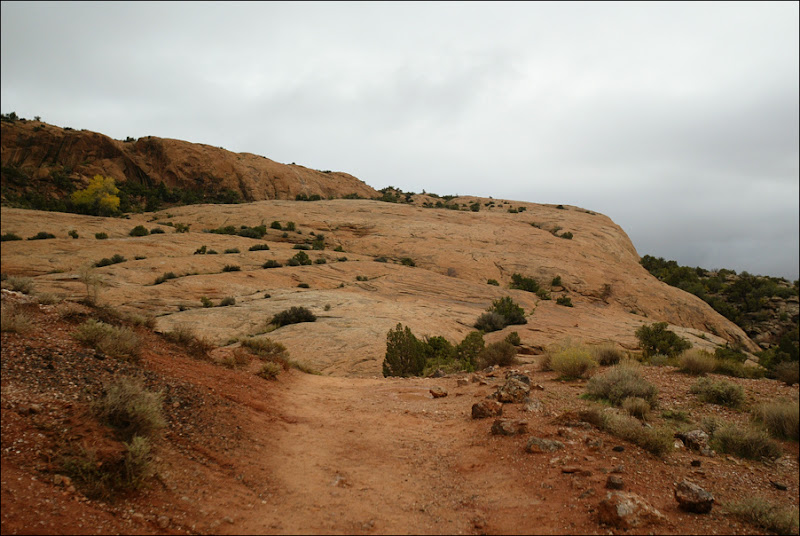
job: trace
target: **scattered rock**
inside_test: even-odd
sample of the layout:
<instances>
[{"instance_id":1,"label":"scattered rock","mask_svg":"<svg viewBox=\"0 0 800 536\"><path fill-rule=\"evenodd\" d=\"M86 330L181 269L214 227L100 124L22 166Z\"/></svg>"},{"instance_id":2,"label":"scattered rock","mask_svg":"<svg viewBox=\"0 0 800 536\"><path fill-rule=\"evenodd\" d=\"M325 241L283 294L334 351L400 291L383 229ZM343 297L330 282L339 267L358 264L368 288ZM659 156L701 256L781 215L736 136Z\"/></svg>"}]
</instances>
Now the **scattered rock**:
<instances>
[{"instance_id":1,"label":"scattered rock","mask_svg":"<svg viewBox=\"0 0 800 536\"><path fill-rule=\"evenodd\" d=\"M56 474L53 478L53 483L59 486L68 487L72 485L70 477L64 475Z\"/></svg>"},{"instance_id":2,"label":"scattered rock","mask_svg":"<svg viewBox=\"0 0 800 536\"><path fill-rule=\"evenodd\" d=\"M508 436L522 434L527 432L527 421L523 420L499 419L494 421L491 430L492 434L497 435L506 435Z\"/></svg>"},{"instance_id":3,"label":"scattered rock","mask_svg":"<svg viewBox=\"0 0 800 536\"><path fill-rule=\"evenodd\" d=\"M701 465L701 461L699 460L692 460L690 464L693 467L700 467Z\"/></svg>"},{"instance_id":4,"label":"scattered rock","mask_svg":"<svg viewBox=\"0 0 800 536\"><path fill-rule=\"evenodd\" d=\"M770 483L777 489L782 491L786 491L788 489L787 485L776 481L770 480Z\"/></svg>"},{"instance_id":5,"label":"scattered rock","mask_svg":"<svg viewBox=\"0 0 800 536\"><path fill-rule=\"evenodd\" d=\"M705 456L714 456L716 453L709 447L709 437L707 433L699 429L698 429L683 433L679 432L675 434L675 437L681 440L687 448L698 451Z\"/></svg>"},{"instance_id":6,"label":"scattered rock","mask_svg":"<svg viewBox=\"0 0 800 536\"><path fill-rule=\"evenodd\" d=\"M161 529L165 529L169 527L170 523L170 519L168 516L162 515L157 517L157 524Z\"/></svg>"},{"instance_id":7,"label":"scattered rock","mask_svg":"<svg viewBox=\"0 0 800 536\"><path fill-rule=\"evenodd\" d=\"M457 385L458 387L462 387L468 385L469 381L463 378L459 378L458 380L457 378Z\"/></svg>"},{"instance_id":8,"label":"scattered rock","mask_svg":"<svg viewBox=\"0 0 800 536\"><path fill-rule=\"evenodd\" d=\"M554 452L564 448L564 444L559 441L536 437L531 437L526 445L525 450L530 453L537 453Z\"/></svg>"},{"instance_id":9,"label":"scattered rock","mask_svg":"<svg viewBox=\"0 0 800 536\"><path fill-rule=\"evenodd\" d=\"M623 489L624 485L623 479L621 477L614 475L609 475L606 482L605 487L608 489L619 490Z\"/></svg>"},{"instance_id":10,"label":"scattered rock","mask_svg":"<svg viewBox=\"0 0 800 536\"><path fill-rule=\"evenodd\" d=\"M619 465L612 468L611 473L616 474L620 474L625 473L625 468L624 464L619 464Z\"/></svg>"},{"instance_id":11,"label":"scattered rock","mask_svg":"<svg viewBox=\"0 0 800 536\"><path fill-rule=\"evenodd\" d=\"M579 499L582 499L593 496L597 493L596 492L594 488L589 488L579 495Z\"/></svg>"},{"instance_id":12,"label":"scattered rock","mask_svg":"<svg viewBox=\"0 0 800 536\"><path fill-rule=\"evenodd\" d=\"M449 394L448 393L445 389L439 386L434 386L436 387L432 387L429 391L433 398L438 398L445 397Z\"/></svg>"},{"instance_id":13,"label":"scattered rock","mask_svg":"<svg viewBox=\"0 0 800 536\"><path fill-rule=\"evenodd\" d=\"M599 438L586 437L585 443L590 450L595 451L600 449L603 445L603 439Z\"/></svg>"},{"instance_id":14,"label":"scattered rock","mask_svg":"<svg viewBox=\"0 0 800 536\"><path fill-rule=\"evenodd\" d=\"M527 397L530 391L530 380L524 375L515 374L509 377L506 382L491 396L502 403L522 403Z\"/></svg>"},{"instance_id":15,"label":"scattered rock","mask_svg":"<svg viewBox=\"0 0 800 536\"><path fill-rule=\"evenodd\" d=\"M694 483L684 480L677 485L674 494L680 508L686 511L697 513L706 513L710 512L714 501L713 495Z\"/></svg>"},{"instance_id":16,"label":"scattered rock","mask_svg":"<svg viewBox=\"0 0 800 536\"><path fill-rule=\"evenodd\" d=\"M592 476L592 472L588 470L582 469L581 467L573 465L567 465L561 468L561 472L567 474L574 474L578 476L586 476L584 477Z\"/></svg>"},{"instance_id":17,"label":"scattered rock","mask_svg":"<svg viewBox=\"0 0 800 536\"><path fill-rule=\"evenodd\" d=\"M534 398L526 397L523 401L523 410L529 412L537 413L541 413L544 411L544 407L543 403L539 400Z\"/></svg>"},{"instance_id":18,"label":"scattered rock","mask_svg":"<svg viewBox=\"0 0 800 536\"><path fill-rule=\"evenodd\" d=\"M477 403L472 406L472 419L478 419L501 415L503 406L500 402L493 400L484 400Z\"/></svg>"},{"instance_id":19,"label":"scattered rock","mask_svg":"<svg viewBox=\"0 0 800 536\"><path fill-rule=\"evenodd\" d=\"M598 515L599 521L620 529L628 529L642 527L665 520L665 516L649 504L640 496L634 493L621 491L607 492L606 498L601 501L598 506Z\"/></svg>"}]
</instances>

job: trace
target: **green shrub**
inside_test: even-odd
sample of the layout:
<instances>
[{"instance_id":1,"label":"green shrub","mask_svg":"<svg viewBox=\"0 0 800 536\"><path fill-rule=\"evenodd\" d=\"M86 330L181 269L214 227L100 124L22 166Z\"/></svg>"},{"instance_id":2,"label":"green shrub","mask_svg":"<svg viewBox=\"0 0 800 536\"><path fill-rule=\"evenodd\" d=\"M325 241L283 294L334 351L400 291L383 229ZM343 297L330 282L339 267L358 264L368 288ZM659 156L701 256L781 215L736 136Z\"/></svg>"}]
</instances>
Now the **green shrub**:
<instances>
[{"instance_id":1,"label":"green shrub","mask_svg":"<svg viewBox=\"0 0 800 536\"><path fill-rule=\"evenodd\" d=\"M150 231L151 236L153 234L165 234L164 228L156 227L152 229Z\"/></svg>"},{"instance_id":2,"label":"green shrub","mask_svg":"<svg viewBox=\"0 0 800 536\"><path fill-rule=\"evenodd\" d=\"M322 264L326 264L327 262L325 258L319 258L315 260L314 259L314 264L320 265Z\"/></svg>"},{"instance_id":3,"label":"green shrub","mask_svg":"<svg viewBox=\"0 0 800 536\"><path fill-rule=\"evenodd\" d=\"M229 296L222 299L219 305L220 307L229 306L235 305L236 301L234 297Z\"/></svg>"},{"instance_id":4,"label":"green shrub","mask_svg":"<svg viewBox=\"0 0 800 536\"><path fill-rule=\"evenodd\" d=\"M558 287L562 286L562 281L561 276L557 276L552 279L551 283L551 287Z\"/></svg>"},{"instance_id":5,"label":"green shrub","mask_svg":"<svg viewBox=\"0 0 800 536\"><path fill-rule=\"evenodd\" d=\"M761 404L755 407L751 412L753 420L763 424L773 437L798 441L798 432L800 425L800 407L796 401L790 401L780 400Z\"/></svg>"},{"instance_id":6,"label":"green shrub","mask_svg":"<svg viewBox=\"0 0 800 536\"><path fill-rule=\"evenodd\" d=\"M146 236L150 234L148 230L142 225L136 225L129 233L129 235L133 237L137 237Z\"/></svg>"},{"instance_id":7,"label":"green shrub","mask_svg":"<svg viewBox=\"0 0 800 536\"><path fill-rule=\"evenodd\" d=\"M705 402L730 407L736 409L742 407L745 401L745 393L741 386L724 380L714 380L707 378L700 378L690 389L691 393L697 395L699 399Z\"/></svg>"},{"instance_id":8,"label":"green shrub","mask_svg":"<svg viewBox=\"0 0 800 536\"><path fill-rule=\"evenodd\" d=\"M265 262L262 266L262 268L266 269L273 268L279 268L283 266L278 262L274 260L270 259Z\"/></svg>"},{"instance_id":9,"label":"green shrub","mask_svg":"<svg viewBox=\"0 0 800 536\"><path fill-rule=\"evenodd\" d=\"M634 397L646 400L652 408L656 407L658 390L655 386L644 379L637 369L638 367L631 362L623 362L612 367L605 372L592 377L588 382L586 388L586 394L588 398L606 400L616 406L621 405L626 398Z\"/></svg>"},{"instance_id":10,"label":"green shrub","mask_svg":"<svg viewBox=\"0 0 800 536\"><path fill-rule=\"evenodd\" d=\"M504 316L494 312L484 312L477 320L474 326L477 329L487 333L502 330L506 325L506 320Z\"/></svg>"},{"instance_id":11,"label":"green shrub","mask_svg":"<svg viewBox=\"0 0 800 536\"><path fill-rule=\"evenodd\" d=\"M162 413L162 393L148 391L140 381L124 378L107 387L102 397L91 405L100 420L117 431L121 437L129 440L136 436L148 437L153 435L157 430L164 427L166 423Z\"/></svg>"},{"instance_id":12,"label":"green shrub","mask_svg":"<svg viewBox=\"0 0 800 536\"><path fill-rule=\"evenodd\" d=\"M474 331L467 334L463 340L456 346L456 359L461 362L466 370L474 370L478 363L479 357L485 347L485 343L482 332L478 331Z\"/></svg>"},{"instance_id":13,"label":"green shrub","mask_svg":"<svg viewBox=\"0 0 800 536\"><path fill-rule=\"evenodd\" d=\"M240 253L240 250L237 248L228 248L224 250L224 254L233 254Z\"/></svg>"},{"instance_id":14,"label":"green shrub","mask_svg":"<svg viewBox=\"0 0 800 536\"><path fill-rule=\"evenodd\" d=\"M306 244L295 244L293 247L293 249L307 251L312 249L312 247Z\"/></svg>"},{"instance_id":15,"label":"green shrub","mask_svg":"<svg viewBox=\"0 0 800 536\"><path fill-rule=\"evenodd\" d=\"M513 301L511 297L504 297L494 301L493 300L492 307L487 311L496 313L504 317L507 325L517 325L526 324L525 314L523 309Z\"/></svg>"},{"instance_id":16,"label":"green shrub","mask_svg":"<svg viewBox=\"0 0 800 536\"><path fill-rule=\"evenodd\" d=\"M100 233L95 233L95 237L98 241L99 240L107 239L108 237L107 233L103 232L98 232Z\"/></svg>"},{"instance_id":17,"label":"green shrub","mask_svg":"<svg viewBox=\"0 0 800 536\"><path fill-rule=\"evenodd\" d=\"M294 231L296 230L296 226L295 222L291 221L288 221L285 226L285 229L288 231Z\"/></svg>"},{"instance_id":18,"label":"green shrub","mask_svg":"<svg viewBox=\"0 0 800 536\"><path fill-rule=\"evenodd\" d=\"M592 353L593 357L598 364L602 366L610 366L618 364L624 356L622 351L612 344L602 344L592 348Z\"/></svg>"},{"instance_id":19,"label":"green shrub","mask_svg":"<svg viewBox=\"0 0 800 536\"><path fill-rule=\"evenodd\" d=\"M384 256L378 256L380 257L375 257L374 260L376 262L387 263L388 261L388 259Z\"/></svg>"},{"instance_id":20,"label":"green shrub","mask_svg":"<svg viewBox=\"0 0 800 536\"><path fill-rule=\"evenodd\" d=\"M11 232L1 235L0 237L0 241L9 241L22 240L22 238L12 232Z\"/></svg>"},{"instance_id":21,"label":"green shrub","mask_svg":"<svg viewBox=\"0 0 800 536\"><path fill-rule=\"evenodd\" d=\"M499 286L499 282L495 279L488 279L487 282L487 284L494 286Z\"/></svg>"},{"instance_id":22,"label":"green shrub","mask_svg":"<svg viewBox=\"0 0 800 536\"><path fill-rule=\"evenodd\" d=\"M666 322L662 322L649 325L644 325L637 329L635 334L642 348L644 357L646 358L656 354L663 354L671 357L675 357L691 347L691 343L675 334L675 333L666 329L668 325Z\"/></svg>"},{"instance_id":23,"label":"green shrub","mask_svg":"<svg viewBox=\"0 0 800 536\"><path fill-rule=\"evenodd\" d=\"M573 233L569 232L565 232L558 236L561 238L566 239L572 239L573 237Z\"/></svg>"},{"instance_id":24,"label":"green shrub","mask_svg":"<svg viewBox=\"0 0 800 536\"><path fill-rule=\"evenodd\" d=\"M292 257L287 263L289 266L310 265L312 264L312 262L308 255L304 251L300 251Z\"/></svg>"},{"instance_id":25,"label":"green shrub","mask_svg":"<svg viewBox=\"0 0 800 536\"><path fill-rule=\"evenodd\" d=\"M720 452L755 460L768 459L773 460L781 456L780 448L776 442L770 438L765 430L751 426L743 426L736 424L723 424L713 431L711 444L714 449Z\"/></svg>"},{"instance_id":26,"label":"green shrub","mask_svg":"<svg viewBox=\"0 0 800 536\"><path fill-rule=\"evenodd\" d=\"M703 350L697 349L690 349L680 355L678 359L681 371L696 376L701 376L713 371L716 365L716 360L711 354Z\"/></svg>"},{"instance_id":27,"label":"green shrub","mask_svg":"<svg viewBox=\"0 0 800 536\"><path fill-rule=\"evenodd\" d=\"M523 290L529 292L536 293L540 287L538 283L535 279L529 277L525 277L515 272L512 276L512 282L509 288Z\"/></svg>"},{"instance_id":28,"label":"green shrub","mask_svg":"<svg viewBox=\"0 0 800 536\"><path fill-rule=\"evenodd\" d=\"M556 299L556 304L568 307L573 307L573 305L569 296L561 296Z\"/></svg>"},{"instance_id":29,"label":"green shrub","mask_svg":"<svg viewBox=\"0 0 800 536\"><path fill-rule=\"evenodd\" d=\"M799 523L798 518L798 509L794 507L777 505L764 498L756 496L749 496L736 502L726 505L725 509L735 516L751 524L771 532L781 535L789 535L798 534Z\"/></svg>"},{"instance_id":30,"label":"green shrub","mask_svg":"<svg viewBox=\"0 0 800 536\"><path fill-rule=\"evenodd\" d=\"M293 307L276 314L272 318L268 323L280 327L296 323L309 322L313 322L316 320L316 316L309 310L303 307Z\"/></svg>"},{"instance_id":31,"label":"green shrub","mask_svg":"<svg viewBox=\"0 0 800 536\"><path fill-rule=\"evenodd\" d=\"M297 285L298 288L310 288L310 285L307 283L302 282Z\"/></svg>"},{"instance_id":32,"label":"green shrub","mask_svg":"<svg viewBox=\"0 0 800 536\"><path fill-rule=\"evenodd\" d=\"M521 339L518 333L519 332L514 331L509 333L504 340L509 343L516 347L520 346L521 344Z\"/></svg>"},{"instance_id":33,"label":"green shrub","mask_svg":"<svg viewBox=\"0 0 800 536\"><path fill-rule=\"evenodd\" d=\"M241 267L237 265L226 265L222 268L222 272L229 272L240 271Z\"/></svg>"},{"instance_id":34,"label":"green shrub","mask_svg":"<svg viewBox=\"0 0 800 536\"><path fill-rule=\"evenodd\" d=\"M398 323L395 329L388 332L385 358L382 367L384 377L395 376L407 377L412 376L419 376L424 371L426 360L424 343L416 338L408 327Z\"/></svg>"},{"instance_id":35,"label":"green shrub","mask_svg":"<svg viewBox=\"0 0 800 536\"><path fill-rule=\"evenodd\" d=\"M270 226L273 229L281 230L282 228L281 223L278 221L273 221Z\"/></svg>"},{"instance_id":36,"label":"green shrub","mask_svg":"<svg viewBox=\"0 0 800 536\"><path fill-rule=\"evenodd\" d=\"M247 250L250 251L263 251L270 250L270 247L266 244L257 244L252 246Z\"/></svg>"},{"instance_id":37,"label":"green shrub","mask_svg":"<svg viewBox=\"0 0 800 536\"><path fill-rule=\"evenodd\" d=\"M197 249L194 253L195 255L202 254L206 254L207 250L207 246L206 245L202 245L201 247Z\"/></svg>"},{"instance_id":38,"label":"green shrub","mask_svg":"<svg viewBox=\"0 0 800 536\"><path fill-rule=\"evenodd\" d=\"M405 266L415 267L416 265L415 261L409 257L405 257L401 259L401 264Z\"/></svg>"},{"instance_id":39,"label":"green shrub","mask_svg":"<svg viewBox=\"0 0 800 536\"><path fill-rule=\"evenodd\" d=\"M579 346L572 346L563 349L550 357L550 366L554 371L558 372L561 379L572 379L585 378L597 365L588 350Z\"/></svg>"},{"instance_id":40,"label":"green shrub","mask_svg":"<svg viewBox=\"0 0 800 536\"><path fill-rule=\"evenodd\" d=\"M203 295L200 299L201 303L204 308L209 308L213 307L213 303L208 297L204 296Z\"/></svg>"},{"instance_id":41,"label":"green shrub","mask_svg":"<svg viewBox=\"0 0 800 536\"><path fill-rule=\"evenodd\" d=\"M167 272L160 276L155 280L154 285L157 285L162 283L168 280L177 278L178 276L173 272Z\"/></svg>"},{"instance_id":42,"label":"green shrub","mask_svg":"<svg viewBox=\"0 0 800 536\"><path fill-rule=\"evenodd\" d=\"M89 319L78 327L78 331L74 333L76 339L110 356L119 358L138 359L140 350L140 339L133 331L126 327L116 327L93 319Z\"/></svg>"},{"instance_id":43,"label":"green shrub","mask_svg":"<svg viewBox=\"0 0 800 536\"><path fill-rule=\"evenodd\" d=\"M54 239L55 237L56 236L50 233L42 231L33 236L28 238L27 240L33 240L50 239Z\"/></svg>"},{"instance_id":44,"label":"green shrub","mask_svg":"<svg viewBox=\"0 0 800 536\"><path fill-rule=\"evenodd\" d=\"M356 278L357 281L368 281L368 277L366 276L364 276L358 275Z\"/></svg>"},{"instance_id":45,"label":"green shrub","mask_svg":"<svg viewBox=\"0 0 800 536\"><path fill-rule=\"evenodd\" d=\"M118 254L114 254L111 258L104 258L94 264L95 267L102 267L124 262L127 260L124 256Z\"/></svg>"}]
</instances>

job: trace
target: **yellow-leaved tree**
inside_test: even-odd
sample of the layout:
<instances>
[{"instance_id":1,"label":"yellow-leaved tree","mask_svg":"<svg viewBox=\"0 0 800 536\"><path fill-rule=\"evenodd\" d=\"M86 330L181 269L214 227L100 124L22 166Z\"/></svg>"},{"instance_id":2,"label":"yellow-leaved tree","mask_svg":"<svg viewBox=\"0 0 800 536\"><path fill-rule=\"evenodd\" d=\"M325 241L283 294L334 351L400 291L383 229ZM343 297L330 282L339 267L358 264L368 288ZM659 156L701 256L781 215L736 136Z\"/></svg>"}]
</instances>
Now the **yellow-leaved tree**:
<instances>
[{"instance_id":1,"label":"yellow-leaved tree","mask_svg":"<svg viewBox=\"0 0 800 536\"><path fill-rule=\"evenodd\" d=\"M120 198L115 194L119 193L119 189L115 185L115 180L111 177L105 177L101 175L95 175L86 188L82 190L77 190L71 194L71 199L78 209L87 213L101 215L111 215L118 212L120 203Z\"/></svg>"}]
</instances>

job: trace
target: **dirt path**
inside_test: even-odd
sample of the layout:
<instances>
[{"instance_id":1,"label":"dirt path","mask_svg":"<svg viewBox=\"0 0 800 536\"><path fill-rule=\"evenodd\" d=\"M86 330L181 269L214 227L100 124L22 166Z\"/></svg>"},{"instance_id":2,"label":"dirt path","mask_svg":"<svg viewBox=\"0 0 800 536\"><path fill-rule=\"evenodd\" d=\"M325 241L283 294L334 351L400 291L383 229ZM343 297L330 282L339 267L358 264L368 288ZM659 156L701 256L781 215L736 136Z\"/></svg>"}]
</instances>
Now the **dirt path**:
<instances>
[{"instance_id":1,"label":"dirt path","mask_svg":"<svg viewBox=\"0 0 800 536\"><path fill-rule=\"evenodd\" d=\"M76 328L54 314L37 313L37 327L26 337L2 334L2 533L349 534L601 534L625 532L599 523L597 512L610 473L622 478L625 491L637 493L666 517L645 531L661 534L749 534L755 529L724 512L723 504L749 496L761 496L780 504L797 504L797 442L782 442L785 456L771 465L723 456L708 458L680 447L661 459L583 423L569 422L570 411L584 406L585 381L560 382L552 372L541 372L532 357L516 368L530 377L539 406L528 412L522 404L504 404L503 418L527 420L528 433L510 437L491 435L492 419L472 420L471 407L501 386L509 370L478 374L484 382L473 382L469 373L436 379L354 378L308 375L292 369L281 373L277 381L266 381L249 370L227 368L186 356L176 347L142 330L147 344L140 365L105 359L85 350L69 334ZM62 474L55 453L63 439L91 449L109 443L108 432L88 411L86 392L121 376L145 374L149 389L162 391L169 424L154 445L158 477L145 489L112 503L87 499L80 491L55 481ZM699 403L687 393L692 382L671 367L641 367L642 374L659 388L660 409L685 412L697 420L710 415L745 424L747 413ZM713 492L718 505L707 515L679 511L674 496L675 483L686 478ZM735 379L755 401L797 397L797 390L770 380ZM523 447L532 435L562 441L564 449L552 453L528 454ZM429 390L436 385L447 390L448 396L434 399ZM785 483L785 491L774 486L772 481Z\"/></svg>"}]
</instances>

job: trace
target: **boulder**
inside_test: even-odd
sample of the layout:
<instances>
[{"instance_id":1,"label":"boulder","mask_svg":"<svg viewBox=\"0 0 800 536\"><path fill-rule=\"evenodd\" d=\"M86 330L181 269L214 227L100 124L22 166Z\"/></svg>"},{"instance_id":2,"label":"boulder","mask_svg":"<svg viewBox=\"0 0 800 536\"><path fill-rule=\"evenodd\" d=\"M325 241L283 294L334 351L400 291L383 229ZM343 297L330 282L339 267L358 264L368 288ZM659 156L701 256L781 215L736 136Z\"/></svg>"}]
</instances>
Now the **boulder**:
<instances>
[{"instance_id":1,"label":"boulder","mask_svg":"<svg viewBox=\"0 0 800 536\"><path fill-rule=\"evenodd\" d=\"M677 486L674 493L680 508L686 511L697 513L707 513L711 511L714 501L713 495L698 485L683 479Z\"/></svg>"},{"instance_id":2,"label":"boulder","mask_svg":"<svg viewBox=\"0 0 800 536\"><path fill-rule=\"evenodd\" d=\"M664 515L645 501L642 497L635 493L619 491L607 492L606 498L601 501L598 506L598 517L600 522L608 524L616 528L625 530L635 528L639 528L666 520Z\"/></svg>"},{"instance_id":3,"label":"boulder","mask_svg":"<svg viewBox=\"0 0 800 536\"><path fill-rule=\"evenodd\" d=\"M476 403L472 406L472 419L480 419L494 416L498 416L502 414L503 404L494 400L483 400L483 401Z\"/></svg>"},{"instance_id":4,"label":"boulder","mask_svg":"<svg viewBox=\"0 0 800 536\"><path fill-rule=\"evenodd\" d=\"M707 433L700 429L696 429L685 433L676 433L675 437L681 440L688 449L699 451L702 455L709 456L714 456L715 452L709 447L709 437Z\"/></svg>"}]
</instances>

